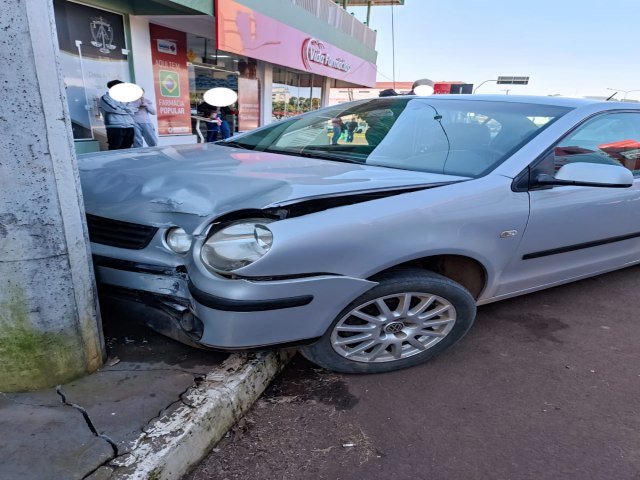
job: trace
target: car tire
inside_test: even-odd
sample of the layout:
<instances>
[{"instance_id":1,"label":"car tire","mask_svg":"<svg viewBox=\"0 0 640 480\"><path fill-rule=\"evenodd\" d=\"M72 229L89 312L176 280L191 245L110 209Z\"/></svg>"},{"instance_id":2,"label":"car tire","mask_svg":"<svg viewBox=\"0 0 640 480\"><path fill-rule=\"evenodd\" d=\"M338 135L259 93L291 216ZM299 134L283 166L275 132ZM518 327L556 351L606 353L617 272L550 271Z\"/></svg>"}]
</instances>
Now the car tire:
<instances>
[{"instance_id":1,"label":"car tire","mask_svg":"<svg viewBox=\"0 0 640 480\"><path fill-rule=\"evenodd\" d=\"M435 273L418 269L404 269L389 272L373 279L379 283L347 306L337 317L322 337L316 342L301 348L302 355L315 364L333 371L343 373L381 373L407 368L424 362L441 353L463 338L473 324L476 313L476 301L464 287L448 278Z\"/></svg>"}]
</instances>

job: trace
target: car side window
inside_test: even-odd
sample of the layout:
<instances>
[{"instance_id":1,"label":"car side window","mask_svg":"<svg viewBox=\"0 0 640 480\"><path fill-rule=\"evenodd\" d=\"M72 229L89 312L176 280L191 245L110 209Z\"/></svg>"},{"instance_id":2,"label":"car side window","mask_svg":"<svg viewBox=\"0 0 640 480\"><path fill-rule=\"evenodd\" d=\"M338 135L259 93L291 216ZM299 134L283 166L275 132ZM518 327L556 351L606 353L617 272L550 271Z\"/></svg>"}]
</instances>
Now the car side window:
<instances>
[{"instance_id":1,"label":"car side window","mask_svg":"<svg viewBox=\"0 0 640 480\"><path fill-rule=\"evenodd\" d=\"M558 143L553 151L555 172L566 163L581 162L621 165L632 171L635 176L640 176L640 113L620 112L600 115L586 122Z\"/></svg>"}]
</instances>

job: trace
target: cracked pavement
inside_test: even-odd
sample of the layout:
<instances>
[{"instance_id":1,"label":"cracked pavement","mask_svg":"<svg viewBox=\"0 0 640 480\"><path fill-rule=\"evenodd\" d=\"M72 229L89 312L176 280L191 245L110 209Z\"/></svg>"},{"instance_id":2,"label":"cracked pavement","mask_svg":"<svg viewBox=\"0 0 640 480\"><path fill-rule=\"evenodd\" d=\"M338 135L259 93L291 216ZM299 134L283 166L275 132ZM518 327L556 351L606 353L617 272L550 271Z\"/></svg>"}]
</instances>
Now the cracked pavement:
<instances>
[{"instance_id":1,"label":"cracked pavement","mask_svg":"<svg viewBox=\"0 0 640 480\"><path fill-rule=\"evenodd\" d=\"M206 373L224 361L228 355L188 347L161 336L146 328L133 324L118 324L111 318L104 316L103 321L109 359L103 368L91 375L52 389L24 393L0 394L0 431L4 433L0 446L0 480L27 479L64 479L106 478L104 466L116 458L130 452L150 424L156 419L187 403L182 400L184 394L200 382Z\"/></svg>"}]
</instances>

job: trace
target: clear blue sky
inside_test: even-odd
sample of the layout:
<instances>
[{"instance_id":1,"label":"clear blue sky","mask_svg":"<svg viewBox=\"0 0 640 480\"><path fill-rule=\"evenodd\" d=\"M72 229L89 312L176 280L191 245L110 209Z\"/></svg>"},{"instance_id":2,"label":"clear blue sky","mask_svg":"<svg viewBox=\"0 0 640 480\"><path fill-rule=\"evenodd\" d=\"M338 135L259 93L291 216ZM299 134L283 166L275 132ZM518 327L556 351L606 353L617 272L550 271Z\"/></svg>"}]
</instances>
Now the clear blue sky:
<instances>
[{"instance_id":1,"label":"clear blue sky","mask_svg":"<svg viewBox=\"0 0 640 480\"><path fill-rule=\"evenodd\" d=\"M640 0L405 0L405 5L393 8L395 31L395 81L412 81L421 77L436 80L457 80L478 85L484 80L493 79L500 75L527 75L531 77L529 86L499 86L488 82L477 93L503 93L500 89L511 88L510 94L533 94L538 95L561 94L569 96L608 95L614 93L606 88L640 90L640 39L638 23L640 16ZM393 78L392 49L391 7L372 7L370 27L378 32L376 48L378 52L378 81L389 81ZM366 21L366 7L347 7L360 21ZM640 91L628 93L628 98L640 100Z\"/></svg>"}]
</instances>

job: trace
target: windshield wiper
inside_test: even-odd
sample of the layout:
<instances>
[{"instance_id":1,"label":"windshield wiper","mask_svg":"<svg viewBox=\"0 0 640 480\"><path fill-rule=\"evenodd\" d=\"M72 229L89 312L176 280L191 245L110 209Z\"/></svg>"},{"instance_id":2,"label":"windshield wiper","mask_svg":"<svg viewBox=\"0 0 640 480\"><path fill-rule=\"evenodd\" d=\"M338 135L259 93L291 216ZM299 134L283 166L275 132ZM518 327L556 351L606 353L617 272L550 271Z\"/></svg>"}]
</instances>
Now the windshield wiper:
<instances>
[{"instance_id":1,"label":"windshield wiper","mask_svg":"<svg viewBox=\"0 0 640 480\"><path fill-rule=\"evenodd\" d=\"M266 149L265 152L310 158L329 160L347 163L363 164L366 160L360 161L354 159L352 155L329 153L324 151L320 152L315 150L310 152L302 150L300 151L284 150Z\"/></svg>"},{"instance_id":2,"label":"windshield wiper","mask_svg":"<svg viewBox=\"0 0 640 480\"><path fill-rule=\"evenodd\" d=\"M221 140L214 142L214 144L219 145L238 148L250 150L254 150L255 147L250 145L245 144L235 141L230 141Z\"/></svg>"}]
</instances>

